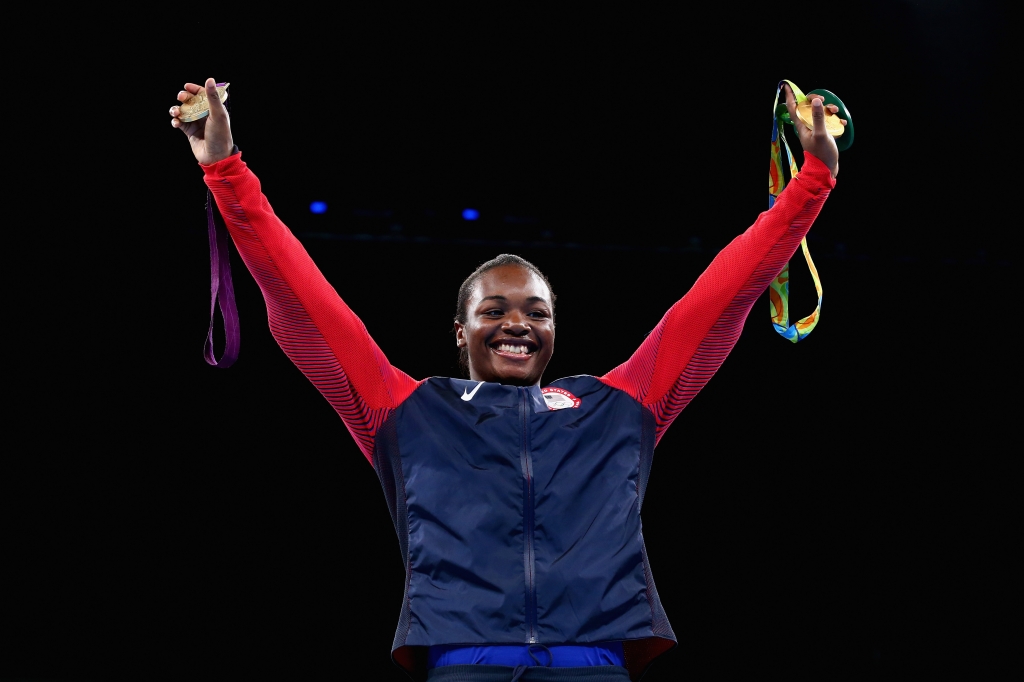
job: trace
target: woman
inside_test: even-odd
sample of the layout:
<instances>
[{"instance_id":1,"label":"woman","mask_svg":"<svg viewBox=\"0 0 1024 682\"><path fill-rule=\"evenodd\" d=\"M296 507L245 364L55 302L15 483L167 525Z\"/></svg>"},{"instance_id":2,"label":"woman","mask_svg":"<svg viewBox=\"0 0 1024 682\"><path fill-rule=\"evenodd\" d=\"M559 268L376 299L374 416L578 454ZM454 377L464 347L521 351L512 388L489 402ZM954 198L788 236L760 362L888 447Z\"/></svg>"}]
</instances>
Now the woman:
<instances>
[{"instance_id":1,"label":"woman","mask_svg":"<svg viewBox=\"0 0 1024 682\"><path fill-rule=\"evenodd\" d=\"M776 204L719 254L689 292L671 308L631 358L603 377L581 376L560 379L542 388L541 378L555 347L554 294L540 270L517 256L503 255L479 267L460 288L454 326L470 379L431 378L417 381L390 365L359 320L325 280L300 244L278 219L233 144L228 117L210 78L204 86L185 84L179 102L205 87L211 106L208 118L183 124L178 106L171 107L172 125L186 133L240 254L265 294L271 331L285 352L334 407L381 479L405 561L407 587L391 655L416 680L638 680L653 659L676 644L659 599L644 546L639 515L655 445L673 420L714 373L737 340L750 307L794 253L831 190L838 167L838 152L822 121L833 112L814 100L815 131L798 124L806 164ZM787 105L796 120L794 96L787 86Z\"/></svg>"}]
</instances>

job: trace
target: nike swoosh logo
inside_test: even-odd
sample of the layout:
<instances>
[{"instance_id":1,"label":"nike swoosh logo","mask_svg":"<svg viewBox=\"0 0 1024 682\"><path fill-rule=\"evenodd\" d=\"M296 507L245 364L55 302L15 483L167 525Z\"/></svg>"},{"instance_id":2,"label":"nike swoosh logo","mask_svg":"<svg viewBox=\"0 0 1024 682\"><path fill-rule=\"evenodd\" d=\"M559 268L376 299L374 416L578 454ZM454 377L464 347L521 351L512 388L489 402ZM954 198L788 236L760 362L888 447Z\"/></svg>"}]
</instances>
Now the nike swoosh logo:
<instances>
[{"instance_id":1,"label":"nike swoosh logo","mask_svg":"<svg viewBox=\"0 0 1024 682\"><path fill-rule=\"evenodd\" d=\"M477 385L472 392L467 394L464 387L464 393L462 397L461 397L463 401L471 401L484 382L482 381L477 384Z\"/></svg>"}]
</instances>

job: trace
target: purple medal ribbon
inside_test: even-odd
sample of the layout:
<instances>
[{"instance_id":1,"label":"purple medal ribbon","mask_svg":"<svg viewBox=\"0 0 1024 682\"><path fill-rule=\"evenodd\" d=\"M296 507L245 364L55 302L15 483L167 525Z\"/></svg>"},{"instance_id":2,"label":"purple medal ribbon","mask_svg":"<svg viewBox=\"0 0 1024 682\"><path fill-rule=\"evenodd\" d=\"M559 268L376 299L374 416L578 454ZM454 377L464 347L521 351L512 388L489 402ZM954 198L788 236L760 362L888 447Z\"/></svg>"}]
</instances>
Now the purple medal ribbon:
<instances>
[{"instance_id":1,"label":"purple medal ribbon","mask_svg":"<svg viewBox=\"0 0 1024 682\"><path fill-rule=\"evenodd\" d=\"M204 349L205 360L210 365L221 368L228 368L238 359L240 338L238 315L232 281L230 265L229 238L226 229L216 223L214 213L214 200L211 192L207 189L207 208L208 230L211 259L211 286L210 323ZM224 328L225 346L220 360L216 359L214 350L213 337L215 322L215 309L219 305Z\"/></svg>"},{"instance_id":2,"label":"purple medal ribbon","mask_svg":"<svg viewBox=\"0 0 1024 682\"><path fill-rule=\"evenodd\" d=\"M239 355L240 337L238 317L230 266L230 239L225 226L219 225L215 219L215 202L211 192L207 188L207 213L208 231L211 259L211 287L210 322L204 349L205 360L209 365L221 368L227 368L234 364ZM219 362L215 355L213 337L215 322L215 312L218 304L223 322L225 343L223 352ZM230 102L224 101L225 107L230 112ZM227 83L217 83L218 88ZM233 153L238 152L235 146Z\"/></svg>"}]
</instances>

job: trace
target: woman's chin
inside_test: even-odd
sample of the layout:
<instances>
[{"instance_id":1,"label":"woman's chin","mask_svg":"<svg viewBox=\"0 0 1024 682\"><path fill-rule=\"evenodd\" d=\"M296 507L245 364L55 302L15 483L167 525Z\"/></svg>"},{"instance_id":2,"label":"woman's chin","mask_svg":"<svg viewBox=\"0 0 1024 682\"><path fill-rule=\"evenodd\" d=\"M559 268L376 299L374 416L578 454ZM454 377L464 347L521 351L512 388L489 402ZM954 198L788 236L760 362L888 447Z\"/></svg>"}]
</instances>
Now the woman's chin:
<instances>
[{"instance_id":1,"label":"woman's chin","mask_svg":"<svg viewBox=\"0 0 1024 682\"><path fill-rule=\"evenodd\" d=\"M515 363L517 365L497 367L493 367L493 381L504 384L517 385L532 385L540 379L532 364L521 363ZM512 363L501 363L510 365Z\"/></svg>"},{"instance_id":2,"label":"woman's chin","mask_svg":"<svg viewBox=\"0 0 1024 682\"><path fill-rule=\"evenodd\" d=\"M546 366L544 354L521 357L508 358L492 351L487 359L487 363L476 363L475 371L471 360L471 374L476 376L481 380L510 385L526 386L538 384Z\"/></svg>"}]
</instances>

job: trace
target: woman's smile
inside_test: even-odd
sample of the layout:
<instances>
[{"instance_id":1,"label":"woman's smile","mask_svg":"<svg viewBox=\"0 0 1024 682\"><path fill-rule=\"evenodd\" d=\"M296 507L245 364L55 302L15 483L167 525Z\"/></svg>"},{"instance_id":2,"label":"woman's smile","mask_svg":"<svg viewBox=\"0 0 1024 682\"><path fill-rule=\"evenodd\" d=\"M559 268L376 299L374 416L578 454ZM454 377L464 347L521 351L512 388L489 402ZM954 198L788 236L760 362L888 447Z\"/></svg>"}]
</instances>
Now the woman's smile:
<instances>
[{"instance_id":1,"label":"woman's smile","mask_svg":"<svg viewBox=\"0 0 1024 682\"><path fill-rule=\"evenodd\" d=\"M524 361L530 359L537 349L537 345L527 339L509 339L500 339L489 344L491 351L501 357L507 358L517 361Z\"/></svg>"}]
</instances>

